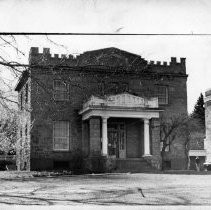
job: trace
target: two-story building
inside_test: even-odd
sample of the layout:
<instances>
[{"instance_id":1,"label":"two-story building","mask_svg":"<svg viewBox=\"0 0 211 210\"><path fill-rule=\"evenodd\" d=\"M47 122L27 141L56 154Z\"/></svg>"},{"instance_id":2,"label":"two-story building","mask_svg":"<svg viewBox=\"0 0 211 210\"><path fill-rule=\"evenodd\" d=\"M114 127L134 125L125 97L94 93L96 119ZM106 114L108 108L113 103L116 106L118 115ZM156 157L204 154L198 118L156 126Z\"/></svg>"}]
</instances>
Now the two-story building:
<instances>
[{"instance_id":1,"label":"two-story building","mask_svg":"<svg viewBox=\"0 0 211 210\"><path fill-rule=\"evenodd\" d=\"M186 83L187 79L185 58L181 58L179 62L172 57L170 63L147 61L140 56L115 48L108 48L84 52L76 57L56 54L53 57L47 47L40 53L37 47L32 47L29 56L29 69L23 72L15 89L18 93L20 116L20 133L17 165L19 169L36 170L87 168L91 171L104 171L113 169L120 170L127 166L131 170L143 171L150 167L159 169L161 164L160 122L161 116L170 117L178 115L187 114L187 92ZM185 169L187 160L183 138L177 138L168 149L165 156L165 161L169 168L176 169Z\"/></svg>"}]
</instances>

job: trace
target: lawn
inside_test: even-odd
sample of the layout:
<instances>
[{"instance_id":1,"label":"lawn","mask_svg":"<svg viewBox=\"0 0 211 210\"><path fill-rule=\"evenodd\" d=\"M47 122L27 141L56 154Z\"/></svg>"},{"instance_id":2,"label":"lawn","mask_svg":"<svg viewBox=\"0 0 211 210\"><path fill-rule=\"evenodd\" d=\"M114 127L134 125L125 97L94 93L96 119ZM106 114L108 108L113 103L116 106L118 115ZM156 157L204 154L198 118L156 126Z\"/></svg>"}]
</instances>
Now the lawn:
<instances>
[{"instance_id":1,"label":"lawn","mask_svg":"<svg viewBox=\"0 0 211 210\"><path fill-rule=\"evenodd\" d=\"M1 188L0 193L0 204L33 205L80 205L84 204L89 205L149 205L211 205L211 175L195 174L148 174L144 173L138 174L115 174L93 175L86 175L70 176L70 175L54 177L33 177L31 172L11 172L0 172L0 184Z\"/></svg>"}]
</instances>

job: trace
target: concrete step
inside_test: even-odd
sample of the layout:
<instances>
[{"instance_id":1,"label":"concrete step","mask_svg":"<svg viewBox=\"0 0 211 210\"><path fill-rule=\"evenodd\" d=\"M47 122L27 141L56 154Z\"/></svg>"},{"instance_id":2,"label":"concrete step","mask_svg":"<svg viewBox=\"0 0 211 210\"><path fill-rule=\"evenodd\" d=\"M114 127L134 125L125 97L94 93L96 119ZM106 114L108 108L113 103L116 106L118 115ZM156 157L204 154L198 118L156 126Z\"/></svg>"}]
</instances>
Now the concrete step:
<instances>
[{"instance_id":1,"label":"concrete step","mask_svg":"<svg viewBox=\"0 0 211 210\"><path fill-rule=\"evenodd\" d=\"M157 170L152 167L144 158L139 158L137 159L119 159L116 161L117 167L115 171L116 172L120 172L125 173L130 172L134 173L143 172L156 172Z\"/></svg>"}]
</instances>

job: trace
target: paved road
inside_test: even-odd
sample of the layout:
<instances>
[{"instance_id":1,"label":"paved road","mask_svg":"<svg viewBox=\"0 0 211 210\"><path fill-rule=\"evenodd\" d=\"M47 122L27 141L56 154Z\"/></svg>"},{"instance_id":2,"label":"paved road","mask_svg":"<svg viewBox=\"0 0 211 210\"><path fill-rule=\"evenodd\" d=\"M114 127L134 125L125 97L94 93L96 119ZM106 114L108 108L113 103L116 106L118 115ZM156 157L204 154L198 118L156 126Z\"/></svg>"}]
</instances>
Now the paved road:
<instances>
[{"instance_id":1,"label":"paved road","mask_svg":"<svg viewBox=\"0 0 211 210\"><path fill-rule=\"evenodd\" d=\"M211 205L211 175L185 175L163 174L132 174L110 175L99 175L59 177L53 178L43 177L45 178L19 178L9 177L9 173L8 176L0 176L0 204L33 205L75 205L88 204L103 205Z\"/></svg>"}]
</instances>

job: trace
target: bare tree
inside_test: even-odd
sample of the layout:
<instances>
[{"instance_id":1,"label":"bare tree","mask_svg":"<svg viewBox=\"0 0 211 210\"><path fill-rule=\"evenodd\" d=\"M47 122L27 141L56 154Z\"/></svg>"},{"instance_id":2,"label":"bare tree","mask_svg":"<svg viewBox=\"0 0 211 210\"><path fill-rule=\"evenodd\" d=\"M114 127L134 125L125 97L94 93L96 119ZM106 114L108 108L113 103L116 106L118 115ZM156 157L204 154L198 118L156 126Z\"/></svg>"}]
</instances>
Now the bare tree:
<instances>
[{"instance_id":1,"label":"bare tree","mask_svg":"<svg viewBox=\"0 0 211 210\"><path fill-rule=\"evenodd\" d=\"M160 126L159 124L160 130L160 134L161 150L162 166L162 170L166 169L165 168L165 160L166 150L167 152L176 139L183 137L182 139L185 139L183 143L185 148L189 141L189 134L190 132L189 127L188 125L190 120L189 116L185 115L175 115L171 117L161 117L160 122Z\"/></svg>"},{"instance_id":2,"label":"bare tree","mask_svg":"<svg viewBox=\"0 0 211 210\"><path fill-rule=\"evenodd\" d=\"M176 140L181 138L184 141L180 143L182 143L184 147L187 163L187 170L189 167L190 162L189 158L188 153L190 149L190 141L192 140L194 132L200 132L200 122L188 115L183 114L185 115L175 115L169 118L163 117L162 118L161 116L159 128L160 126L160 134L161 150L162 166L162 170L166 169L165 168L165 157L166 153L170 148Z\"/></svg>"},{"instance_id":3,"label":"bare tree","mask_svg":"<svg viewBox=\"0 0 211 210\"><path fill-rule=\"evenodd\" d=\"M17 119L17 115L8 111L4 110L4 112L1 112L0 121L0 150L1 152L5 152L5 154L8 154L8 152L14 152L15 150L17 138L18 123Z\"/></svg>"}]
</instances>

